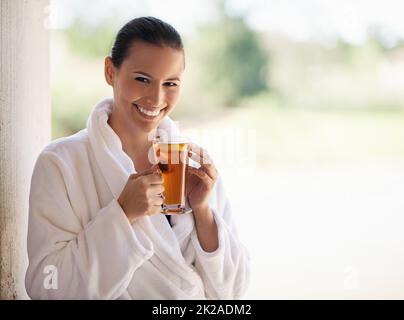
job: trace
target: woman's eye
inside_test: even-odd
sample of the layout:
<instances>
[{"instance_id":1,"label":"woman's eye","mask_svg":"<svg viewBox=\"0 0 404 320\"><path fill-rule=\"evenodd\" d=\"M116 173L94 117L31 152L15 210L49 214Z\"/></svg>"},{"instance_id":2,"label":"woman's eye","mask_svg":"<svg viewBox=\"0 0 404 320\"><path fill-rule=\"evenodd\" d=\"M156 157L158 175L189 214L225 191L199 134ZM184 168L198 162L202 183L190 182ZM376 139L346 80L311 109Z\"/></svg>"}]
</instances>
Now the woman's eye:
<instances>
[{"instance_id":1,"label":"woman's eye","mask_svg":"<svg viewBox=\"0 0 404 320\"><path fill-rule=\"evenodd\" d=\"M167 86L172 87L177 86L177 84L173 82L168 82L164 84Z\"/></svg>"},{"instance_id":2,"label":"woman's eye","mask_svg":"<svg viewBox=\"0 0 404 320\"><path fill-rule=\"evenodd\" d=\"M138 81L143 83L147 83L150 81L148 79L141 77L136 77L138 78L134 78Z\"/></svg>"}]
</instances>

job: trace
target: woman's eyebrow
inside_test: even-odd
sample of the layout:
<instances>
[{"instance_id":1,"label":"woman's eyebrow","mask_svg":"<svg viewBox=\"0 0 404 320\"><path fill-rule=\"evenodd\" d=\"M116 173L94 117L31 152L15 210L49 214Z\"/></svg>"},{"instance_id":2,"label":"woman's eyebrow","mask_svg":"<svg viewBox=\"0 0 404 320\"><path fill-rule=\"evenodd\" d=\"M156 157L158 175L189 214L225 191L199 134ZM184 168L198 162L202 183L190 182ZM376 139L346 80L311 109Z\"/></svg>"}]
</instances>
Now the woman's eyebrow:
<instances>
[{"instance_id":1,"label":"woman's eyebrow","mask_svg":"<svg viewBox=\"0 0 404 320\"><path fill-rule=\"evenodd\" d=\"M144 72L140 71L135 71L132 73L140 74L150 78L152 79L154 78L150 75ZM171 81L175 80L177 81L181 81L179 77L174 77L164 80L167 81Z\"/></svg>"}]
</instances>

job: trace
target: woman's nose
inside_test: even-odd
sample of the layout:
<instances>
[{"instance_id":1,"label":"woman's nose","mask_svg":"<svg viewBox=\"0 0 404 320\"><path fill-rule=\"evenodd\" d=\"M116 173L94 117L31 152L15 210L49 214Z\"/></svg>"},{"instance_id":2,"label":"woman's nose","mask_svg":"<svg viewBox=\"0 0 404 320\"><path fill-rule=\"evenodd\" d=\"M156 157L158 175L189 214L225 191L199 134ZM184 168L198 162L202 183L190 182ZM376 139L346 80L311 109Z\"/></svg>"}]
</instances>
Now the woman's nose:
<instances>
[{"instance_id":1,"label":"woman's nose","mask_svg":"<svg viewBox=\"0 0 404 320\"><path fill-rule=\"evenodd\" d=\"M164 98L164 93L162 89L160 88L151 88L149 93L146 99L147 104L151 107L155 108L160 107L163 102Z\"/></svg>"}]
</instances>

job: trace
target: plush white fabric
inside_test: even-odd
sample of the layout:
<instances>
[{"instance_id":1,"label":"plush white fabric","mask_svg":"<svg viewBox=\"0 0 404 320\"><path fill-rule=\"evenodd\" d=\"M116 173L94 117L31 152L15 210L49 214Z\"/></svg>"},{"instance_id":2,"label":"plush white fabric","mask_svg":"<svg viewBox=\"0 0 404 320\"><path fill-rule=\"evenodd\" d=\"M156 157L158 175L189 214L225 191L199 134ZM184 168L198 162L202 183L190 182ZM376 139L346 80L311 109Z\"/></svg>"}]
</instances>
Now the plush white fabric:
<instances>
[{"instance_id":1,"label":"plush white fabric","mask_svg":"<svg viewBox=\"0 0 404 320\"><path fill-rule=\"evenodd\" d=\"M37 160L32 178L29 207L28 251L29 265L26 275L26 290L32 299L241 299L249 282L249 255L238 239L229 204L219 176L209 201L218 228L219 246L215 252L206 252L201 248L197 236L192 213L171 217L172 228L164 215L155 215L142 218L131 225L117 200L130 174L136 172L132 161L122 149L121 141L107 122L113 103L112 99L105 99L96 105L87 121L87 128L72 136L55 140L42 151ZM57 271L57 290L43 284L48 281L46 265L55 266ZM158 128L177 134L179 130L167 116Z\"/></svg>"}]
</instances>

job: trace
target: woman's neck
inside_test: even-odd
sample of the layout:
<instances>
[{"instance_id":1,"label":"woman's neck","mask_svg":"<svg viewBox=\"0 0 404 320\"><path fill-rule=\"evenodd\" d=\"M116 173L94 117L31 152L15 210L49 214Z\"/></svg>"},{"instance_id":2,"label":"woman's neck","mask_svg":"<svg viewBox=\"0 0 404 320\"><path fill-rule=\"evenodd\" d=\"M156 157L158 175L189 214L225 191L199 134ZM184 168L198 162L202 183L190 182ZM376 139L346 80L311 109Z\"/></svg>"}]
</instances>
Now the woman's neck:
<instances>
[{"instance_id":1,"label":"woman's neck","mask_svg":"<svg viewBox=\"0 0 404 320\"><path fill-rule=\"evenodd\" d=\"M134 163L143 158L148 156L148 151L151 146L151 142L148 138L148 133L140 130L134 127L127 128L122 120L121 122L113 111L109 116L108 123L121 140L123 151L131 158Z\"/></svg>"}]
</instances>

